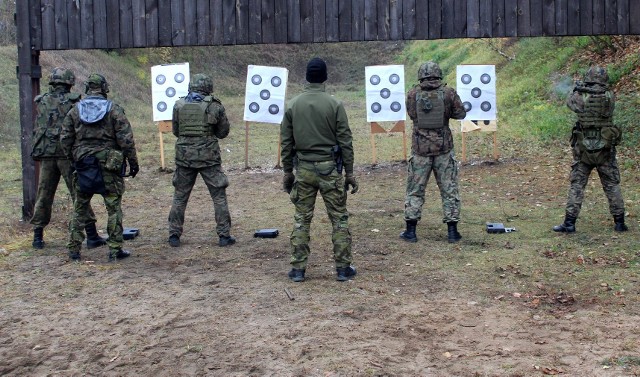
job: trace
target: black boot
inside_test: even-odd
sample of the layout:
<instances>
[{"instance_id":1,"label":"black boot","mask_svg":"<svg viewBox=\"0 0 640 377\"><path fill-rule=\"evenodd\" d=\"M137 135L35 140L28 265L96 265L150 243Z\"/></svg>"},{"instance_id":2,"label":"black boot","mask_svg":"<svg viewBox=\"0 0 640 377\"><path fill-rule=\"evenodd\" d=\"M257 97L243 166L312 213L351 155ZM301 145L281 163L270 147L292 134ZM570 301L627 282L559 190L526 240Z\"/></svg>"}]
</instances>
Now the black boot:
<instances>
[{"instance_id":1,"label":"black boot","mask_svg":"<svg viewBox=\"0 0 640 377\"><path fill-rule=\"evenodd\" d=\"M218 245L221 247L229 246L234 244L236 243L236 239L232 236L220 236Z\"/></svg>"},{"instance_id":2,"label":"black boot","mask_svg":"<svg viewBox=\"0 0 640 377\"><path fill-rule=\"evenodd\" d=\"M340 268L336 268L336 280L339 281L345 281L350 280L355 277L357 273L356 269L352 266L348 266L346 267Z\"/></svg>"},{"instance_id":3,"label":"black boot","mask_svg":"<svg viewBox=\"0 0 640 377\"><path fill-rule=\"evenodd\" d=\"M305 280L305 269L300 269L292 268L288 274L289 279L293 281L294 282L301 282Z\"/></svg>"},{"instance_id":4,"label":"black boot","mask_svg":"<svg viewBox=\"0 0 640 377\"><path fill-rule=\"evenodd\" d=\"M120 260L128 257L132 254L129 250L117 249L115 250L110 250L108 254L108 261L111 262L115 260Z\"/></svg>"},{"instance_id":5,"label":"black boot","mask_svg":"<svg viewBox=\"0 0 640 377\"><path fill-rule=\"evenodd\" d=\"M34 229L34 240L33 238L32 246L36 249L43 249L45 244L44 240L43 239L43 228L39 227L35 228Z\"/></svg>"},{"instance_id":6,"label":"black boot","mask_svg":"<svg viewBox=\"0 0 640 377\"><path fill-rule=\"evenodd\" d=\"M101 246L106 245L106 240L98 235L95 223L91 223L87 225L86 224L85 229L87 237L87 248L90 249L96 248Z\"/></svg>"},{"instance_id":7,"label":"black boot","mask_svg":"<svg viewBox=\"0 0 640 377\"><path fill-rule=\"evenodd\" d=\"M406 230L402 232L401 231L400 238L401 238L408 242L417 242L416 230L417 224L417 220L406 220Z\"/></svg>"},{"instance_id":8,"label":"black boot","mask_svg":"<svg viewBox=\"0 0 640 377\"><path fill-rule=\"evenodd\" d=\"M624 214L620 215L614 216L614 220L615 224L614 229L615 231L620 232L628 231L628 227L625 225Z\"/></svg>"},{"instance_id":9,"label":"black boot","mask_svg":"<svg viewBox=\"0 0 640 377\"><path fill-rule=\"evenodd\" d=\"M575 226L576 218L568 215L566 215L563 223L559 225L553 227L553 231L558 232L568 233L572 233L576 231Z\"/></svg>"},{"instance_id":10,"label":"black boot","mask_svg":"<svg viewBox=\"0 0 640 377\"><path fill-rule=\"evenodd\" d=\"M449 222L447 223L448 229L448 242L450 243L454 243L459 241L462 237L460 233L458 232L457 227L457 222Z\"/></svg>"}]
</instances>

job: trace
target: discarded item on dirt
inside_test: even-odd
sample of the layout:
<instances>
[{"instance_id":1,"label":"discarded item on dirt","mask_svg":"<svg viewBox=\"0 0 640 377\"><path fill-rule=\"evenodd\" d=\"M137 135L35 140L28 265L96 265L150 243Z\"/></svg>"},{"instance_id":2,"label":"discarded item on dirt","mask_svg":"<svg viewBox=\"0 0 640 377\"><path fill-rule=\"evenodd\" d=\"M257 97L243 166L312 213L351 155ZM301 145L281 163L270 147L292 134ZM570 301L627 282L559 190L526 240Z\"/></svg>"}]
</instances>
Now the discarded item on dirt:
<instances>
[{"instance_id":1,"label":"discarded item on dirt","mask_svg":"<svg viewBox=\"0 0 640 377\"><path fill-rule=\"evenodd\" d=\"M275 238L279 235L279 231L280 230L271 228L269 229L261 229L257 230L254 234L254 237L265 238Z\"/></svg>"},{"instance_id":2,"label":"discarded item on dirt","mask_svg":"<svg viewBox=\"0 0 640 377\"><path fill-rule=\"evenodd\" d=\"M487 232L492 234L501 233L506 233L515 232L517 228L513 228L505 227L503 223L491 223L487 222L486 225L486 230Z\"/></svg>"},{"instance_id":3,"label":"discarded item on dirt","mask_svg":"<svg viewBox=\"0 0 640 377\"><path fill-rule=\"evenodd\" d=\"M289 299L293 301L294 299L295 301L295 298L288 288L284 288L284 290Z\"/></svg>"},{"instance_id":4,"label":"discarded item on dirt","mask_svg":"<svg viewBox=\"0 0 640 377\"><path fill-rule=\"evenodd\" d=\"M129 228L125 227L123 230L123 239L125 240L129 240L133 239L139 235L139 229L137 228Z\"/></svg>"}]
</instances>

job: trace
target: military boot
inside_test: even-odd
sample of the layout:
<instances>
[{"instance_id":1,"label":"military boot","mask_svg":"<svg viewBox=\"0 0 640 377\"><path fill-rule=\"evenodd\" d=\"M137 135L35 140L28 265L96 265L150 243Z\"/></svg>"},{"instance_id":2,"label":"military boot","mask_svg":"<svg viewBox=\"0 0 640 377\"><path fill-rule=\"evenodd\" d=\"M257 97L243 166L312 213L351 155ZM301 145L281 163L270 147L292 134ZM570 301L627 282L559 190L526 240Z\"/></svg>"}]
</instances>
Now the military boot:
<instances>
[{"instance_id":1,"label":"military boot","mask_svg":"<svg viewBox=\"0 0 640 377\"><path fill-rule=\"evenodd\" d=\"M87 225L86 224L85 229L87 237L86 244L88 249L91 249L106 245L106 239L100 237L97 231L95 223L91 223Z\"/></svg>"},{"instance_id":2,"label":"military boot","mask_svg":"<svg viewBox=\"0 0 640 377\"><path fill-rule=\"evenodd\" d=\"M576 231L575 226L576 218L568 215L566 215L563 223L559 225L553 227L553 231L558 232L568 233L572 233Z\"/></svg>"},{"instance_id":3,"label":"military boot","mask_svg":"<svg viewBox=\"0 0 640 377\"><path fill-rule=\"evenodd\" d=\"M128 250L117 249L113 250L110 250L108 254L108 261L110 262L116 260L120 260L129 257L132 253Z\"/></svg>"},{"instance_id":4,"label":"military boot","mask_svg":"<svg viewBox=\"0 0 640 377\"><path fill-rule=\"evenodd\" d=\"M400 233L400 238L404 239L405 241L414 243L417 242L416 230L417 224L417 220L406 220L406 230Z\"/></svg>"},{"instance_id":5,"label":"military boot","mask_svg":"<svg viewBox=\"0 0 640 377\"><path fill-rule=\"evenodd\" d=\"M33 229L34 233L34 237L33 239L32 246L36 249L43 249L45 244L44 240L43 239L43 228L41 227L37 227Z\"/></svg>"},{"instance_id":6,"label":"military boot","mask_svg":"<svg viewBox=\"0 0 640 377\"><path fill-rule=\"evenodd\" d=\"M219 246L222 247L228 246L232 245L236 243L236 239L234 237L230 236L220 236L219 239Z\"/></svg>"},{"instance_id":7,"label":"military boot","mask_svg":"<svg viewBox=\"0 0 640 377\"><path fill-rule=\"evenodd\" d=\"M174 234L173 234L169 237L168 241L171 247L179 247L181 243L180 242L180 238L178 235Z\"/></svg>"},{"instance_id":8,"label":"military boot","mask_svg":"<svg viewBox=\"0 0 640 377\"><path fill-rule=\"evenodd\" d=\"M80 261L81 259L81 255L80 251L69 251L69 257L71 261Z\"/></svg>"},{"instance_id":9,"label":"military boot","mask_svg":"<svg viewBox=\"0 0 640 377\"><path fill-rule=\"evenodd\" d=\"M300 269L292 268L288 274L289 279L293 281L294 282L301 282L305 280L305 269Z\"/></svg>"},{"instance_id":10,"label":"military boot","mask_svg":"<svg viewBox=\"0 0 640 377\"><path fill-rule=\"evenodd\" d=\"M459 222L452 221L454 222L449 222L447 223L448 229L448 235L447 235L449 244L450 243L454 243L459 241L462 237L460 233L458 232L457 227L457 223Z\"/></svg>"},{"instance_id":11,"label":"military boot","mask_svg":"<svg viewBox=\"0 0 640 377\"><path fill-rule=\"evenodd\" d=\"M618 215L614 216L614 221L615 223L614 230L618 232L623 232L628 230L628 227L625 225L624 214L620 215Z\"/></svg>"},{"instance_id":12,"label":"military boot","mask_svg":"<svg viewBox=\"0 0 640 377\"><path fill-rule=\"evenodd\" d=\"M340 268L336 268L336 280L339 281L345 281L350 280L356 276L357 272L355 268L351 266L347 266L347 267Z\"/></svg>"}]
</instances>

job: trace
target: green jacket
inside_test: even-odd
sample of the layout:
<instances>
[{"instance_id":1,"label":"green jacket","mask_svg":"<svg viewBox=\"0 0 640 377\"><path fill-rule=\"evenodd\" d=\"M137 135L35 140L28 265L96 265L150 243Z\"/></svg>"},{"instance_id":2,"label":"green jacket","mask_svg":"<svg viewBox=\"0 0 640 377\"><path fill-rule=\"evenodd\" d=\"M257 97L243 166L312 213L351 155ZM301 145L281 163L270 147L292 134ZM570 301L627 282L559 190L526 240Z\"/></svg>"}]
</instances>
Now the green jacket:
<instances>
[{"instance_id":1,"label":"green jacket","mask_svg":"<svg viewBox=\"0 0 640 377\"><path fill-rule=\"evenodd\" d=\"M304 91L288 103L281 125L281 141L282 163L284 172L293 172L293 156L303 161L327 161L332 160L331 150L334 145L339 145L342 151L343 164L345 171L348 175L353 173L354 157L352 142L352 135L348 122L347 114L341 102L325 92L325 84L307 84Z\"/></svg>"},{"instance_id":2,"label":"green jacket","mask_svg":"<svg viewBox=\"0 0 640 377\"><path fill-rule=\"evenodd\" d=\"M37 115L33 135L33 146L31 154L34 160L47 159L65 159L60 142L60 135L63 120L67 113L80 99L81 95L77 93L70 92L70 87L66 85L54 85L50 87L49 92L36 97L35 100Z\"/></svg>"}]
</instances>

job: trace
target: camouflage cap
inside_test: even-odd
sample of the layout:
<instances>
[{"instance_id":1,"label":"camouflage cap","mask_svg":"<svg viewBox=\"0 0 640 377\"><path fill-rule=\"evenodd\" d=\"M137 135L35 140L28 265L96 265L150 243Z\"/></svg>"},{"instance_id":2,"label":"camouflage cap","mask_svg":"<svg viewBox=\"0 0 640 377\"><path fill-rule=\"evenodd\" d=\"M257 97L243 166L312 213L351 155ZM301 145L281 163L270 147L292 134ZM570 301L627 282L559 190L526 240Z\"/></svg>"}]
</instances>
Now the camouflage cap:
<instances>
[{"instance_id":1,"label":"camouflage cap","mask_svg":"<svg viewBox=\"0 0 640 377\"><path fill-rule=\"evenodd\" d=\"M55 67L51 72L49 78L49 85L58 84L63 84L73 86L75 83L75 77L74 73L70 70L65 68L59 67Z\"/></svg>"},{"instance_id":2,"label":"camouflage cap","mask_svg":"<svg viewBox=\"0 0 640 377\"><path fill-rule=\"evenodd\" d=\"M584 76L584 83L596 83L600 84L607 85L609 80L608 74L606 68L601 67L596 65L590 67L587 71Z\"/></svg>"},{"instance_id":3,"label":"camouflage cap","mask_svg":"<svg viewBox=\"0 0 640 377\"><path fill-rule=\"evenodd\" d=\"M419 81L423 80L427 78L435 78L442 79L442 71L437 63L432 61L428 61L430 62L423 63L420 67L418 71L418 79Z\"/></svg>"},{"instance_id":4,"label":"camouflage cap","mask_svg":"<svg viewBox=\"0 0 640 377\"><path fill-rule=\"evenodd\" d=\"M107 94L109 91L109 86L106 79L102 74L94 73L89 76L85 82L85 93L94 92L98 91L104 93L102 94Z\"/></svg>"},{"instance_id":5,"label":"camouflage cap","mask_svg":"<svg viewBox=\"0 0 640 377\"><path fill-rule=\"evenodd\" d=\"M189 91L193 91L201 93L208 95L213 92L213 84L212 80L208 75L204 74L195 74L191 79L189 86Z\"/></svg>"}]
</instances>

